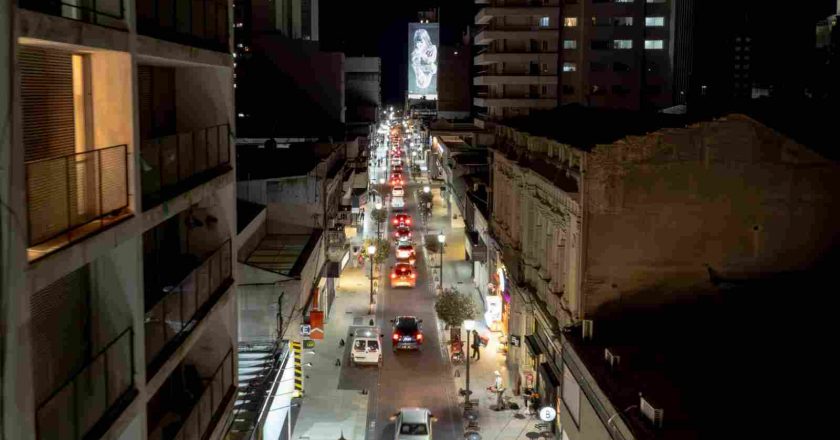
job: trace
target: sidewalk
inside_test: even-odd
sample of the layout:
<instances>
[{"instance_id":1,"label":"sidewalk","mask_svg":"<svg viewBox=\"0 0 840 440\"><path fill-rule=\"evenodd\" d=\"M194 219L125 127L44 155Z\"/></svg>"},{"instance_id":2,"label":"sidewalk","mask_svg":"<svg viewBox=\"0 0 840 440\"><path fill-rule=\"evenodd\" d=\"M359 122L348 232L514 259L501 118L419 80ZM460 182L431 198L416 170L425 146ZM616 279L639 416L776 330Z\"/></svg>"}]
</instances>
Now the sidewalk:
<instances>
[{"instance_id":1,"label":"sidewalk","mask_svg":"<svg viewBox=\"0 0 840 440\"><path fill-rule=\"evenodd\" d=\"M446 245L444 253L444 286L454 288L463 293L471 295L478 308L477 329L480 334L490 336L488 346L480 349L481 360L470 360L470 388L472 392L471 399L478 414L477 424L483 440L527 440L538 436L539 431L534 425L540 421L536 418L524 416L523 398L514 396L510 387L513 379L505 366L506 354L500 351L499 334L490 332L483 318L485 311L484 302L472 279L472 262L465 260L464 228L453 228L452 214L457 212L457 208L453 203L451 213L447 208L445 200L440 197L439 191L435 190L432 215L427 226L429 236L443 231L446 236ZM496 404L496 395L486 389L494 383L495 371L500 371L506 391L505 396L512 397L510 401L519 405L520 410L510 410L496 411L490 408ZM466 361L459 365L455 365L456 375L452 381L456 390L466 389ZM439 255L431 256L426 253L430 267L436 267ZM441 329L441 333L448 348L449 331ZM464 398L460 397L461 412ZM462 330L462 338L466 337L466 331ZM434 270L436 278L438 271Z\"/></svg>"}]
</instances>

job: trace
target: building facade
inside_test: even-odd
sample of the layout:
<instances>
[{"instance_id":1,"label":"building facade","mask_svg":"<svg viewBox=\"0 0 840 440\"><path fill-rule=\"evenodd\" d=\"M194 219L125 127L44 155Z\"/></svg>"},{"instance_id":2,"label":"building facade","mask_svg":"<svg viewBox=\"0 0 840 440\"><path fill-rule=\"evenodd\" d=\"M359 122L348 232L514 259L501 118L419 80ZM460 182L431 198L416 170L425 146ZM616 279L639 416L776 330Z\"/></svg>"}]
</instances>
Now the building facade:
<instances>
[{"instance_id":1,"label":"building facade","mask_svg":"<svg viewBox=\"0 0 840 440\"><path fill-rule=\"evenodd\" d=\"M731 114L718 119L693 122L682 119L647 121L633 118L627 111L611 115L594 109L579 119L567 109L557 109L526 127L497 126L497 145L493 148L492 179L491 259L495 253L510 310L509 332L524 341L517 349L512 347L508 361L520 384L537 385L547 402L554 403L561 372L559 331L598 312L606 303L655 303L669 299L666 292L708 283L712 274L748 277L760 274L798 270L809 266L838 242L836 197L830 189L836 184L837 165L795 141L743 114ZM601 127L602 132L581 136L582 127ZM550 131L549 119L562 126ZM613 130L623 120L624 130Z\"/></svg>"},{"instance_id":2,"label":"building facade","mask_svg":"<svg viewBox=\"0 0 840 440\"><path fill-rule=\"evenodd\" d=\"M345 57L345 104L347 109L345 116L348 132L355 134L366 136L370 134L373 125L378 121L382 107L381 96L381 59L377 57Z\"/></svg>"},{"instance_id":3,"label":"building facade","mask_svg":"<svg viewBox=\"0 0 840 440\"><path fill-rule=\"evenodd\" d=\"M477 70L472 82L476 88L473 103L479 116L485 119L502 119L526 115L532 110L555 108L558 101L558 59L560 27L560 0L545 0L537 2L525 0L476 0L477 4L486 5L476 14L474 22L480 27L474 38L474 44L481 47L476 53L473 62Z\"/></svg>"},{"instance_id":4,"label":"building facade","mask_svg":"<svg viewBox=\"0 0 840 440\"><path fill-rule=\"evenodd\" d=\"M158 8L162 3L151 0L97 2L93 5L20 1L8 6L12 26L1 33L10 37L11 95L2 95L11 122L4 134L2 189L4 204L17 220L3 222L3 344L5 363L3 382L4 436L17 439L118 438L167 438L178 435L219 438L227 423L236 389L234 345L237 339L232 246L236 222L233 163L233 76L231 50L231 3L227 1L191 3L178 10Z\"/></svg>"}]
</instances>

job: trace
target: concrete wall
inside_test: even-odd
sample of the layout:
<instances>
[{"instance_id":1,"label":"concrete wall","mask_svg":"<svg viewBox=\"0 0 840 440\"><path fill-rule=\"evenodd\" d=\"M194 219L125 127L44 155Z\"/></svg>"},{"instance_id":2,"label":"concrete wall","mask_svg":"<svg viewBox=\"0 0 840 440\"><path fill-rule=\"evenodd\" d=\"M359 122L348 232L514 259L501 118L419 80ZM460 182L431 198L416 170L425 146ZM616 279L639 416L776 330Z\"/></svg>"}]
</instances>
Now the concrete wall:
<instances>
[{"instance_id":1,"label":"concrete wall","mask_svg":"<svg viewBox=\"0 0 840 440\"><path fill-rule=\"evenodd\" d=\"M840 241L840 210L837 190L840 186L840 167L766 127L742 115L732 115L714 122L706 122L684 129L663 130L644 138L631 138L613 145L596 148L586 159L585 196L586 200L585 226L587 235L585 313L592 313L604 302L620 299L646 287L676 287L706 282L709 276L705 264L724 275L745 276L804 268Z\"/></svg>"},{"instance_id":2,"label":"concrete wall","mask_svg":"<svg viewBox=\"0 0 840 440\"><path fill-rule=\"evenodd\" d=\"M230 117L233 111L232 70L225 68L199 67L176 67L175 72L175 93L176 129L179 134L221 124L229 124L233 127Z\"/></svg>"}]
</instances>

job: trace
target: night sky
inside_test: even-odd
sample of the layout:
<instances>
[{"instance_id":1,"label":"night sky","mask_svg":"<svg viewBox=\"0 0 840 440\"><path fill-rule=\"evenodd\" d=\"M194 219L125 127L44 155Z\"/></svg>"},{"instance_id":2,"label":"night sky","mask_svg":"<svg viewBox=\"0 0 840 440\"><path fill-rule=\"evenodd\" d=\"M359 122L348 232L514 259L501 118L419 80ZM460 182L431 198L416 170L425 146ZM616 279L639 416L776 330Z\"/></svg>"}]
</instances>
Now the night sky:
<instances>
[{"instance_id":1,"label":"night sky","mask_svg":"<svg viewBox=\"0 0 840 440\"><path fill-rule=\"evenodd\" d=\"M420 11L440 7L441 35L441 44L452 45L459 41L461 35L472 22L475 13L478 9L473 0L367 0L359 1L335 0L320 0L320 37L322 50L343 52L350 56L378 56L382 58L382 97L385 105L402 105L407 84L407 23L418 21L416 14Z\"/></svg>"}]
</instances>

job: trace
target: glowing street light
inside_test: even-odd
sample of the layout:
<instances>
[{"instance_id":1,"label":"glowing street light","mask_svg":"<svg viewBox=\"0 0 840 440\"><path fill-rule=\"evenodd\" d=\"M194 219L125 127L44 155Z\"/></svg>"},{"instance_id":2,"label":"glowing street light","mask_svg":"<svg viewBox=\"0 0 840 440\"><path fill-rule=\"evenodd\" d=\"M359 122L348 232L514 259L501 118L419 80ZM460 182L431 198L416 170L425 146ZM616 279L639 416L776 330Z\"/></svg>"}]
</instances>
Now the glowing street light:
<instances>
[{"instance_id":1,"label":"glowing street light","mask_svg":"<svg viewBox=\"0 0 840 440\"><path fill-rule=\"evenodd\" d=\"M427 185L423 187L423 192L427 194L430 193L431 188L429 188L431 187Z\"/></svg>"}]
</instances>

